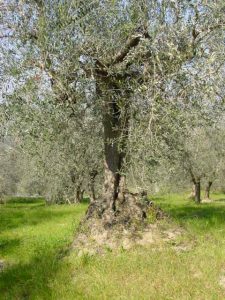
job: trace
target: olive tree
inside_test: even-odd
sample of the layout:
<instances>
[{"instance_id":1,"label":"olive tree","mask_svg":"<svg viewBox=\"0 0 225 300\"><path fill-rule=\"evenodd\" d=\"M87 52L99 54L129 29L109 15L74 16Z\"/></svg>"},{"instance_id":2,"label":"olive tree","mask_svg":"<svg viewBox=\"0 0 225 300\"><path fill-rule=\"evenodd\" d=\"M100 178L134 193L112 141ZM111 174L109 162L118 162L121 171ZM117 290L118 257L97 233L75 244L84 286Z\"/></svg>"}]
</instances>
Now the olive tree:
<instances>
[{"instance_id":1,"label":"olive tree","mask_svg":"<svg viewBox=\"0 0 225 300\"><path fill-rule=\"evenodd\" d=\"M88 207L87 219L98 215L106 224L115 224L121 219L129 223L134 219L143 220L146 216L144 207L137 204L137 200L126 188L127 167L132 159L132 151L129 147L132 134L131 130L135 115L144 116L144 127L149 136L162 126L164 115L159 114L163 119L157 118L154 113L154 106L167 107L167 101L179 99L185 99L181 91L188 91L189 79L192 73L199 73L206 74L206 65L210 65L211 77L218 68L217 61L224 55L224 6L223 1L150 1L146 0L138 1L94 1L90 3L86 1L30 1L19 7L16 23L22 24L22 31L14 32L23 43L22 48L26 48L26 56L20 69L33 68L34 72L33 79L45 77L50 84L56 103L69 106L86 104L95 118L102 123L103 131L102 139L104 143L104 182L102 195ZM169 142L169 133L173 129L165 126L164 137ZM180 102L180 109L182 114L182 102ZM199 88L196 81L195 87ZM203 81L203 75L199 81Z\"/></svg>"}]
</instances>

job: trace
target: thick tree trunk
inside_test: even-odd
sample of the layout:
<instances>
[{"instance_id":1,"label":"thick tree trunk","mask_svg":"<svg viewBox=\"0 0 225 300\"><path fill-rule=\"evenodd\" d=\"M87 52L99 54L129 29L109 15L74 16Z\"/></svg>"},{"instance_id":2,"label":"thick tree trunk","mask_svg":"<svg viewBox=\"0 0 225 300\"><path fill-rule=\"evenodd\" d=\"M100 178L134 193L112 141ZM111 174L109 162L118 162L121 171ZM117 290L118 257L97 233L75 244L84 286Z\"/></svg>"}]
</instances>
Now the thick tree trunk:
<instances>
[{"instance_id":1,"label":"thick tree trunk","mask_svg":"<svg viewBox=\"0 0 225 300\"><path fill-rule=\"evenodd\" d=\"M118 224L126 226L130 226L129 224L141 222L146 218L146 210L144 202L140 202L139 195L130 194L126 188L126 179L124 174L125 160L127 146L129 119L129 100L123 105L123 111L121 111L117 101L118 101L117 97L112 97L109 101L105 102L105 110L103 116L104 140L104 181L103 192L101 196L90 204L89 208L86 215L87 219L96 218L96 217L102 220L104 226L110 226Z\"/></svg>"},{"instance_id":2,"label":"thick tree trunk","mask_svg":"<svg viewBox=\"0 0 225 300\"><path fill-rule=\"evenodd\" d=\"M207 184L205 191L205 199L209 200L210 198L210 190L213 182L212 181L208 181Z\"/></svg>"},{"instance_id":3,"label":"thick tree trunk","mask_svg":"<svg viewBox=\"0 0 225 300\"><path fill-rule=\"evenodd\" d=\"M96 88L99 95L102 99L103 106L102 109L103 115L102 115L104 134L104 182L102 195L95 200L91 202L87 211L85 220L91 231L100 231L103 229L118 228L136 228L142 226L147 216L148 202L143 200L142 196L138 194L132 194L126 189L125 166L125 159L127 151L127 146L129 126L130 106L131 101L130 96L130 88L121 90L121 87L114 78L102 77L99 76L99 81ZM106 91L105 86L107 84L107 92L102 93L102 90ZM103 84L103 90L101 88Z\"/></svg>"},{"instance_id":4,"label":"thick tree trunk","mask_svg":"<svg viewBox=\"0 0 225 300\"><path fill-rule=\"evenodd\" d=\"M104 161L104 184L103 197L105 200L106 208L115 211L116 207L116 201L120 192L121 173L123 166L125 154L125 145L127 136L125 132L124 136L121 128L121 122L119 109L116 104L117 103L112 102L108 108L108 112L104 116L103 124L104 128L104 152L105 156ZM120 141L122 137L123 141Z\"/></svg>"},{"instance_id":5,"label":"thick tree trunk","mask_svg":"<svg viewBox=\"0 0 225 300\"><path fill-rule=\"evenodd\" d=\"M140 228L146 219L149 207L146 198L138 194L131 194L126 188L126 179L124 173L128 134L129 112L129 108L125 103L123 112L121 112L116 102L112 100L106 103L106 108L105 113L103 116L104 138L104 185L102 195L95 201L91 202L86 215L86 220L90 220L89 224L92 231L101 231L104 227L109 229L118 225L119 228ZM155 209L154 213L158 216L158 213ZM93 218L98 220L98 222L94 221ZM97 226L95 228L93 224Z\"/></svg>"},{"instance_id":6,"label":"thick tree trunk","mask_svg":"<svg viewBox=\"0 0 225 300\"><path fill-rule=\"evenodd\" d=\"M201 185L200 180L201 179L197 178L195 184L195 202L199 204L201 201Z\"/></svg>"}]
</instances>

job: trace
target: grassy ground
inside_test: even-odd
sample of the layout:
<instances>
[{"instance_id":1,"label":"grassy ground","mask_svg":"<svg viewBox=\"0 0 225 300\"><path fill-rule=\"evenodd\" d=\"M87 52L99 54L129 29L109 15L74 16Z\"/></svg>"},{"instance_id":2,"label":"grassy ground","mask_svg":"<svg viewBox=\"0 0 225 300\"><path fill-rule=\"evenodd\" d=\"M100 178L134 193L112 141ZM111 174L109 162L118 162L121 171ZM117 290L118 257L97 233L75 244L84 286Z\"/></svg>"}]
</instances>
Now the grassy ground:
<instances>
[{"instance_id":1,"label":"grassy ground","mask_svg":"<svg viewBox=\"0 0 225 300\"><path fill-rule=\"evenodd\" d=\"M199 300L218 299L225 300L225 289L220 285L225 275L225 195L214 194L215 202L198 206L179 195L170 195L154 198L156 202L171 215L172 222L185 228L186 232L176 241L189 247L184 251L176 251L171 243L166 243L158 249L152 245L144 248L140 247L127 251L122 249L115 253L109 252L102 256L78 256L75 251L70 252L69 247L80 220L86 208L86 204L75 206L46 206L41 199L37 201L26 199L13 199L8 204L0 206L0 261L8 265L0 274L0 299L12 300L23 299L54 299L58 300L87 299L149 299L153 300L178 299L195 299Z\"/></svg>"}]
</instances>

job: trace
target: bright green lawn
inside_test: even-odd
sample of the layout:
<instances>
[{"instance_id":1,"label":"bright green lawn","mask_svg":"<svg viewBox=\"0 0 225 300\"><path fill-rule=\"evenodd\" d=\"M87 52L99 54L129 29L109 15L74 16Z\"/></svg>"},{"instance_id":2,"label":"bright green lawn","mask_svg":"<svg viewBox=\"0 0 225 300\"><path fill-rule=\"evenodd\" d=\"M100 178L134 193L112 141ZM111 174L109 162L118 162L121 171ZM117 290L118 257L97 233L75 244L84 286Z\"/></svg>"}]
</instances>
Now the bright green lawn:
<instances>
[{"instance_id":1,"label":"bright green lawn","mask_svg":"<svg viewBox=\"0 0 225 300\"><path fill-rule=\"evenodd\" d=\"M78 256L76 251L70 252L69 247L72 241L75 231L86 208L86 203L78 206L45 206L42 200L15 200L5 205L0 205L0 261L4 260L8 265L4 272L0 272L0 299L12 300L23 299L55 299L59 300L74 299L148 299L152 300L187 299L207 300L214 299L225 299L225 290L218 283L225 274L225 195L214 194L215 203L209 204L203 204L198 206L179 195L170 195L154 198L156 202L171 215L172 221L186 228L186 233L176 242L192 246L188 251L179 252L169 243L157 250L153 244L145 248L140 247L127 251L122 249L116 253L109 252L103 256Z\"/></svg>"}]
</instances>

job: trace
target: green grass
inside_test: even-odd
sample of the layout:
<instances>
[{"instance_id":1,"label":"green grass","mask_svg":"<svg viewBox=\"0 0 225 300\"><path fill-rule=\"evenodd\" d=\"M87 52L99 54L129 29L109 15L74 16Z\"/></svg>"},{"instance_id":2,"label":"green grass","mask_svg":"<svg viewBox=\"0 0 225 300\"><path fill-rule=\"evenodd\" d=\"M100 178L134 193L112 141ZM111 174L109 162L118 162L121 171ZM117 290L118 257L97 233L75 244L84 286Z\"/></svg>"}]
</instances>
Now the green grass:
<instances>
[{"instance_id":1,"label":"green grass","mask_svg":"<svg viewBox=\"0 0 225 300\"><path fill-rule=\"evenodd\" d=\"M0 205L0 260L4 260L8 265L3 272L0 272L0 299L41 299L69 300L78 299L148 299L152 300L187 299L205 300L212 299L225 299L225 290L219 284L220 277L225 275L225 196L220 194L214 194L215 203L197 205L186 199L184 195L174 195L158 196L153 199L172 217L170 222L164 222L163 226L170 226L175 224L184 228L185 232L176 242L191 246L187 251L177 252L171 243L166 243L157 248L154 244L144 248L140 246L128 251L122 249L114 253L109 252L102 256L98 255L92 256L87 255L79 256L77 252L69 250L77 227L85 211L87 204L82 204L75 206L45 206L43 200L25 199L13 199L5 205Z\"/></svg>"}]
</instances>

